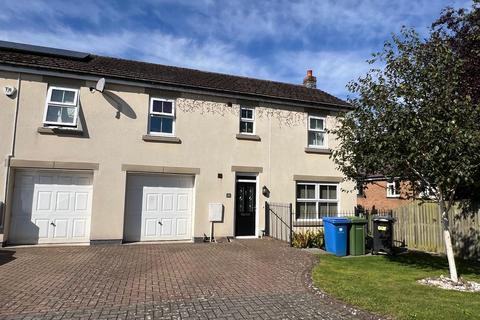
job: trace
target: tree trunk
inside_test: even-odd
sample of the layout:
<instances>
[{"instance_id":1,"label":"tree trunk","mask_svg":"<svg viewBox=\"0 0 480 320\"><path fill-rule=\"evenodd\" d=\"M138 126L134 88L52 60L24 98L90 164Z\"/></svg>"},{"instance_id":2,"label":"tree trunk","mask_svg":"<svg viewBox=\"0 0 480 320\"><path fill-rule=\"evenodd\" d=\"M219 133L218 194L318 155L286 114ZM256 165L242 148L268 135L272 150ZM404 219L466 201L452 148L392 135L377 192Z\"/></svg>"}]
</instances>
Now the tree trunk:
<instances>
[{"instance_id":1,"label":"tree trunk","mask_svg":"<svg viewBox=\"0 0 480 320\"><path fill-rule=\"evenodd\" d=\"M445 241L446 253L448 261L451 281L458 282L457 270L456 267L453 250L450 232L448 212L447 213L444 200L442 199L439 203L440 215L441 215L443 231L444 241Z\"/></svg>"}]
</instances>

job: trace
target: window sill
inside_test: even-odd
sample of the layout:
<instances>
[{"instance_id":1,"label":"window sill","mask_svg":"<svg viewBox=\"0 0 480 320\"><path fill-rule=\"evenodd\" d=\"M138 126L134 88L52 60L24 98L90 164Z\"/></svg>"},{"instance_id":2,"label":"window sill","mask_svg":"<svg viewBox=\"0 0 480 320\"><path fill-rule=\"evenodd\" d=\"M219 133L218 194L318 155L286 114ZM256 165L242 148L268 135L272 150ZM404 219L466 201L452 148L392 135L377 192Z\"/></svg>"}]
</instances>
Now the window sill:
<instances>
[{"instance_id":1,"label":"window sill","mask_svg":"<svg viewBox=\"0 0 480 320\"><path fill-rule=\"evenodd\" d=\"M258 135L242 134L237 134L236 137L236 139L241 140L261 141L261 139Z\"/></svg>"},{"instance_id":2,"label":"window sill","mask_svg":"<svg viewBox=\"0 0 480 320\"><path fill-rule=\"evenodd\" d=\"M75 128L55 127L38 127L37 132L41 134L54 135L66 135L79 136L83 136L84 132Z\"/></svg>"},{"instance_id":3,"label":"window sill","mask_svg":"<svg viewBox=\"0 0 480 320\"><path fill-rule=\"evenodd\" d=\"M322 219L318 219L306 220L308 219L301 220L297 219L297 220L293 222L293 227L316 227L323 226L323 221Z\"/></svg>"},{"instance_id":4,"label":"window sill","mask_svg":"<svg viewBox=\"0 0 480 320\"><path fill-rule=\"evenodd\" d=\"M306 153L324 154L330 154L332 153L331 149L327 148L318 148L306 147L305 150Z\"/></svg>"},{"instance_id":5,"label":"window sill","mask_svg":"<svg viewBox=\"0 0 480 320\"><path fill-rule=\"evenodd\" d=\"M177 137L160 136L154 135L143 135L142 138L144 141L149 142L154 142L169 143L180 144L181 142L181 140Z\"/></svg>"},{"instance_id":6,"label":"window sill","mask_svg":"<svg viewBox=\"0 0 480 320\"><path fill-rule=\"evenodd\" d=\"M385 196L389 199L399 199L400 197L400 195L397 195L393 196Z\"/></svg>"}]
</instances>

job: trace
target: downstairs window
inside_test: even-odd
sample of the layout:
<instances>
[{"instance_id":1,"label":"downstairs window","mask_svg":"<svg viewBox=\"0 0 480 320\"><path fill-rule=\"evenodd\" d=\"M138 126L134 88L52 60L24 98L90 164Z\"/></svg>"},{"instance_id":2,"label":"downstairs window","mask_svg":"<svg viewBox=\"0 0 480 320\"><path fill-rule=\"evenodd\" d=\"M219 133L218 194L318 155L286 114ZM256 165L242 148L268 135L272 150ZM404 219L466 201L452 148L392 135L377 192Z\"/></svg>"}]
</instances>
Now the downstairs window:
<instances>
[{"instance_id":1,"label":"downstairs window","mask_svg":"<svg viewBox=\"0 0 480 320\"><path fill-rule=\"evenodd\" d=\"M296 189L296 207L297 219L302 220L315 220L320 219L324 216L336 216L338 213L338 184L317 183L303 182L298 182Z\"/></svg>"}]
</instances>

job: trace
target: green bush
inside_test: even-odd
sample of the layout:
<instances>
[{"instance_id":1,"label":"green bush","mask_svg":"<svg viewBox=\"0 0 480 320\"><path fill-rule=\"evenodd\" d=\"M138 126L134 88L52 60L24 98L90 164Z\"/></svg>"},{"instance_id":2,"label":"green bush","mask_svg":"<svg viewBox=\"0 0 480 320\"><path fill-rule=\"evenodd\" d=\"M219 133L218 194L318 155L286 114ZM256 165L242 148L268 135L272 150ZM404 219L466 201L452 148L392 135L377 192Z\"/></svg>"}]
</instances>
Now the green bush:
<instances>
[{"instance_id":1,"label":"green bush","mask_svg":"<svg viewBox=\"0 0 480 320\"><path fill-rule=\"evenodd\" d=\"M309 230L302 232L294 232L293 234L292 243L293 247L300 248L313 248L311 247L319 248L323 246L324 242L324 235L323 228L315 231Z\"/></svg>"}]
</instances>

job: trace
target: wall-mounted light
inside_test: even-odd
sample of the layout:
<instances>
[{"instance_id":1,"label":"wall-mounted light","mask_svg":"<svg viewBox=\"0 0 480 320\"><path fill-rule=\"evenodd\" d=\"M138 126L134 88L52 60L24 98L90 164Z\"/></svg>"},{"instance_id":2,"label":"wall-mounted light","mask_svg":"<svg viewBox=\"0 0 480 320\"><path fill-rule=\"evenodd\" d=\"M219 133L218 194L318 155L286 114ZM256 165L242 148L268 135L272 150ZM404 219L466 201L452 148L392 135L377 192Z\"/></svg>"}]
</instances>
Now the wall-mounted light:
<instances>
[{"instance_id":1,"label":"wall-mounted light","mask_svg":"<svg viewBox=\"0 0 480 320\"><path fill-rule=\"evenodd\" d=\"M263 186L262 189L262 193L265 197L269 198L270 194L270 190L265 186Z\"/></svg>"}]
</instances>

